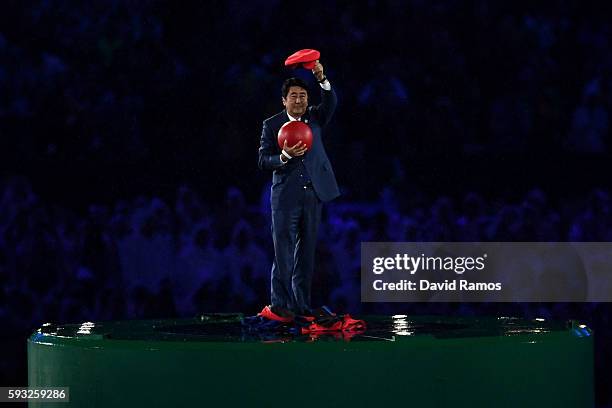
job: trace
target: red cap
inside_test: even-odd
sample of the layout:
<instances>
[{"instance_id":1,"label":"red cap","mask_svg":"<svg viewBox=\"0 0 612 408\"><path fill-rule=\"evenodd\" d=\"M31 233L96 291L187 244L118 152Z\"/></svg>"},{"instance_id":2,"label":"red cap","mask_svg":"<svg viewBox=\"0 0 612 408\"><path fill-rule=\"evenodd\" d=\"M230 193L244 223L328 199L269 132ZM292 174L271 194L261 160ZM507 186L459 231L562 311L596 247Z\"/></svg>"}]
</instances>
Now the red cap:
<instances>
[{"instance_id":1,"label":"red cap","mask_svg":"<svg viewBox=\"0 0 612 408\"><path fill-rule=\"evenodd\" d=\"M316 50L312 49L302 49L289 56L285 61L285 66L292 68L296 68L300 66L306 69L310 70L314 68L316 62L320 57L320 52Z\"/></svg>"}]
</instances>

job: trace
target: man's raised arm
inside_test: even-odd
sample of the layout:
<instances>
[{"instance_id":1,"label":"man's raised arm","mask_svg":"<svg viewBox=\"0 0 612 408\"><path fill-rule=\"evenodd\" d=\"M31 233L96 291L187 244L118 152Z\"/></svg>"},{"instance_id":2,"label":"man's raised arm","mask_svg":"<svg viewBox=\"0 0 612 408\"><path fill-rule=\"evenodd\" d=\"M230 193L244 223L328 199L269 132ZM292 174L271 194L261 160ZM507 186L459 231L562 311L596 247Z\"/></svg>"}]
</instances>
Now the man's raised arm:
<instances>
[{"instance_id":1,"label":"man's raised arm","mask_svg":"<svg viewBox=\"0 0 612 408\"><path fill-rule=\"evenodd\" d=\"M332 88L330 82L324 74L324 70L322 65L318 60L312 70L313 74L321 86L321 102L319 105L312 107L312 113L316 115L322 127L326 126L329 123L337 105L337 97L335 92Z\"/></svg>"}]
</instances>

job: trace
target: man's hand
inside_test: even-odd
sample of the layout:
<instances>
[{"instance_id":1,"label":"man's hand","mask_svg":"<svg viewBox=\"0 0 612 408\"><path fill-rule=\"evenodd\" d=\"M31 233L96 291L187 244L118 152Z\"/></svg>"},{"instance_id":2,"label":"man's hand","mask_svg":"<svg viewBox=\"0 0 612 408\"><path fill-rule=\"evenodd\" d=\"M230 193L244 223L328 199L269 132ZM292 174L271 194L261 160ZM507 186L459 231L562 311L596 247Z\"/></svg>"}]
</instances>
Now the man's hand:
<instances>
[{"instance_id":1,"label":"man's hand","mask_svg":"<svg viewBox=\"0 0 612 408\"><path fill-rule=\"evenodd\" d=\"M296 144L294 146L290 147L287 145L287 141L285 139L283 147L283 150L291 156L296 157L304 155L307 149L307 147L300 141Z\"/></svg>"},{"instance_id":2,"label":"man's hand","mask_svg":"<svg viewBox=\"0 0 612 408\"><path fill-rule=\"evenodd\" d=\"M317 80L317 81L321 81L324 77L324 71L323 67L317 59L315 66L312 70L313 75L314 75Z\"/></svg>"}]
</instances>

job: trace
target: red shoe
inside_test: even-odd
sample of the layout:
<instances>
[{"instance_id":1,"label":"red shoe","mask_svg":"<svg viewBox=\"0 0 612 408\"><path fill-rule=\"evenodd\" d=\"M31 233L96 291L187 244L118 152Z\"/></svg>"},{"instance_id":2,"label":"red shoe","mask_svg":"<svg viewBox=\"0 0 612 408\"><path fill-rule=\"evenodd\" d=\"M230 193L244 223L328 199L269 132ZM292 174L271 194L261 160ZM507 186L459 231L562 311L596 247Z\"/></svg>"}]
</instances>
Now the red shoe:
<instances>
[{"instance_id":1,"label":"red shoe","mask_svg":"<svg viewBox=\"0 0 612 408\"><path fill-rule=\"evenodd\" d=\"M270 320L278 321L284 323L289 323L295 320L295 315L291 311L280 308L274 308L277 313L273 312L271 306L265 306L259 314L257 315L266 318Z\"/></svg>"}]
</instances>

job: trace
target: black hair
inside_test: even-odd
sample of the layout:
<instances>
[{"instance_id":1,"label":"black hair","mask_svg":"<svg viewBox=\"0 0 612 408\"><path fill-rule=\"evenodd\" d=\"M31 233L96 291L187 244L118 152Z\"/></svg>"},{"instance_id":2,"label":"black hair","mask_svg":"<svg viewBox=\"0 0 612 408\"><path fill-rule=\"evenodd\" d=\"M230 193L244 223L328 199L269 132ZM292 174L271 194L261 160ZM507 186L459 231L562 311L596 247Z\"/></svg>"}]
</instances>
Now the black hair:
<instances>
[{"instance_id":1,"label":"black hair","mask_svg":"<svg viewBox=\"0 0 612 408\"><path fill-rule=\"evenodd\" d=\"M300 87L307 91L308 91L307 84L304 80L301 79L296 77L292 77L285 80L283 83L281 90L283 98L286 98L291 87L294 86Z\"/></svg>"}]
</instances>

